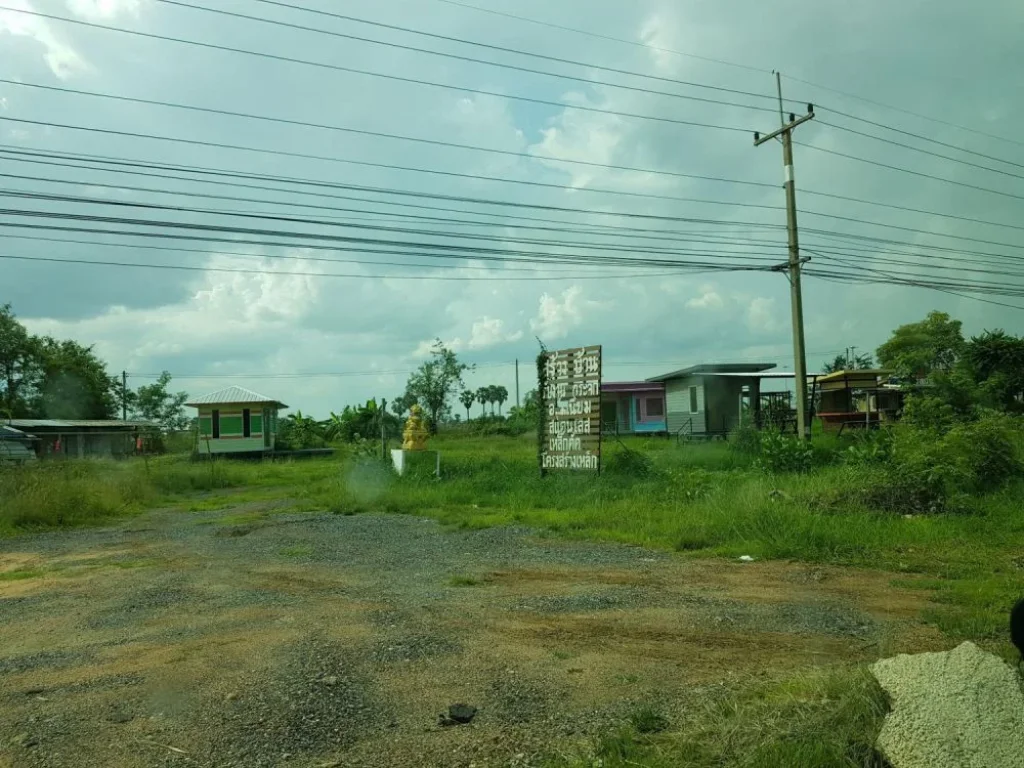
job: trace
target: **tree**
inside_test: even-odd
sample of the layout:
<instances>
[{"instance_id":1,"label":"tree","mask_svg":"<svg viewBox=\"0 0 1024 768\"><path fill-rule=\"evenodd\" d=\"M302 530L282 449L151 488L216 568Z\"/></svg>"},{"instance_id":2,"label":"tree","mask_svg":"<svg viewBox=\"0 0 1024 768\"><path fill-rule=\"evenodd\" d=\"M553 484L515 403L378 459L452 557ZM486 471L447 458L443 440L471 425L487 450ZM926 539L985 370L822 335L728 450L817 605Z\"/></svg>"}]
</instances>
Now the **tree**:
<instances>
[{"instance_id":1,"label":"tree","mask_svg":"<svg viewBox=\"0 0 1024 768\"><path fill-rule=\"evenodd\" d=\"M182 431L187 428L190 420L182 409L188 398L188 393L183 391L172 394L166 389L172 378L169 372L163 371L155 383L139 387L130 400L132 416L158 423L162 429L168 431Z\"/></svg>"},{"instance_id":2,"label":"tree","mask_svg":"<svg viewBox=\"0 0 1024 768\"><path fill-rule=\"evenodd\" d=\"M447 407L449 398L463 387L462 374L471 367L459 362L455 352L447 348L438 338L432 348L431 359L424 363L412 375L407 384L406 393L415 397L417 402L426 410L430 418L430 433L436 433L439 419Z\"/></svg>"},{"instance_id":3,"label":"tree","mask_svg":"<svg viewBox=\"0 0 1024 768\"><path fill-rule=\"evenodd\" d=\"M486 405L489 401L489 397L490 395L488 387L479 387L476 392L476 399L480 404L482 409L481 414L482 417L486 416Z\"/></svg>"},{"instance_id":4,"label":"tree","mask_svg":"<svg viewBox=\"0 0 1024 768\"><path fill-rule=\"evenodd\" d=\"M893 370L900 379L921 380L939 374L950 374L963 352L965 344L961 330L962 322L951 319L947 313L933 311L922 321L901 326L894 331L891 338L877 349L877 357L882 367Z\"/></svg>"},{"instance_id":5,"label":"tree","mask_svg":"<svg viewBox=\"0 0 1024 768\"><path fill-rule=\"evenodd\" d=\"M398 418L402 418L417 402L416 397L407 391L402 395L393 399L391 403L391 407L392 411Z\"/></svg>"},{"instance_id":6,"label":"tree","mask_svg":"<svg viewBox=\"0 0 1024 768\"><path fill-rule=\"evenodd\" d=\"M29 416L32 408L31 403L36 393L42 377L39 343L37 339L29 334L23 325L17 321L9 304L0 306L0 414L12 416Z\"/></svg>"},{"instance_id":7,"label":"tree","mask_svg":"<svg viewBox=\"0 0 1024 768\"><path fill-rule=\"evenodd\" d=\"M42 377L36 396L34 410L44 418L63 419L110 419L116 416L120 381L108 376L105 365L93 352L91 347L85 347L72 340L58 341L49 337L43 337L40 341L40 355L42 367Z\"/></svg>"},{"instance_id":8,"label":"tree","mask_svg":"<svg viewBox=\"0 0 1024 768\"><path fill-rule=\"evenodd\" d=\"M476 399L476 394L472 391L467 389L461 392L459 396L460 403L465 407L467 414L467 421L470 421L470 409Z\"/></svg>"},{"instance_id":9,"label":"tree","mask_svg":"<svg viewBox=\"0 0 1024 768\"><path fill-rule=\"evenodd\" d=\"M1024 410L1024 339L1007 334L1001 330L984 332L981 336L971 338L965 345L962 360L962 367L976 387L977 396L982 405L1000 410Z\"/></svg>"},{"instance_id":10,"label":"tree","mask_svg":"<svg viewBox=\"0 0 1024 768\"><path fill-rule=\"evenodd\" d=\"M865 370L873 367L873 359L870 355L864 354L857 355L851 358L844 354L839 354L830 362L826 363L823 367L823 372L827 374L847 370Z\"/></svg>"},{"instance_id":11,"label":"tree","mask_svg":"<svg viewBox=\"0 0 1024 768\"><path fill-rule=\"evenodd\" d=\"M503 386L499 385L494 388L494 398L499 407L499 416L501 413L501 409L503 405L508 399L509 394L507 389Z\"/></svg>"}]
</instances>

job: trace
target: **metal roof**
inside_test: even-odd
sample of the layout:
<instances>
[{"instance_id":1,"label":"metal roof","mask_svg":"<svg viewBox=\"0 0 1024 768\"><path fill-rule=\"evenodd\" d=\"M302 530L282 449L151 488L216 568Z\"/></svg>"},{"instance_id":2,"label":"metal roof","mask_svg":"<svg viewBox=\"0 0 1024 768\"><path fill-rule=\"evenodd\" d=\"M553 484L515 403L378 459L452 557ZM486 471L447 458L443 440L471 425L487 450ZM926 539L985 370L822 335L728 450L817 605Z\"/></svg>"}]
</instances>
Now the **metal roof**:
<instances>
[{"instance_id":1,"label":"metal roof","mask_svg":"<svg viewBox=\"0 0 1024 768\"><path fill-rule=\"evenodd\" d=\"M257 403L274 404L282 408L289 407L280 401L239 386L232 386L222 390L199 397L188 403L189 407L197 407L202 405Z\"/></svg>"},{"instance_id":2,"label":"metal roof","mask_svg":"<svg viewBox=\"0 0 1024 768\"><path fill-rule=\"evenodd\" d=\"M10 440L25 441L35 439L30 435L20 430L13 427L0 424L0 440Z\"/></svg>"},{"instance_id":3,"label":"metal roof","mask_svg":"<svg viewBox=\"0 0 1024 768\"><path fill-rule=\"evenodd\" d=\"M48 428L57 429L92 428L117 428L154 427L159 425L153 422L142 420L133 421L115 420L74 420L52 419L3 419L2 424L20 429L44 429Z\"/></svg>"},{"instance_id":4,"label":"metal roof","mask_svg":"<svg viewBox=\"0 0 1024 768\"><path fill-rule=\"evenodd\" d=\"M720 363L716 364L704 364L696 365L663 375L651 377L646 381L653 382L666 381L671 379L684 377L693 375L730 373L751 375L775 368L777 364L771 363Z\"/></svg>"},{"instance_id":5,"label":"metal roof","mask_svg":"<svg viewBox=\"0 0 1024 768\"><path fill-rule=\"evenodd\" d=\"M720 377L753 378L764 379L796 379L796 372L780 372L772 371L770 372L746 373L725 372L717 373L710 373L702 374L707 376ZM809 378L816 378L825 375L821 373L809 372L805 375Z\"/></svg>"},{"instance_id":6,"label":"metal roof","mask_svg":"<svg viewBox=\"0 0 1024 768\"><path fill-rule=\"evenodd\" d=\"M610 393L615 392L629 392L633 391L642 392L664 392L664 385L659 382L648 382L640 381L638 382L602 382L601 387L601 391Z\"/></svg>"}]
</instances>

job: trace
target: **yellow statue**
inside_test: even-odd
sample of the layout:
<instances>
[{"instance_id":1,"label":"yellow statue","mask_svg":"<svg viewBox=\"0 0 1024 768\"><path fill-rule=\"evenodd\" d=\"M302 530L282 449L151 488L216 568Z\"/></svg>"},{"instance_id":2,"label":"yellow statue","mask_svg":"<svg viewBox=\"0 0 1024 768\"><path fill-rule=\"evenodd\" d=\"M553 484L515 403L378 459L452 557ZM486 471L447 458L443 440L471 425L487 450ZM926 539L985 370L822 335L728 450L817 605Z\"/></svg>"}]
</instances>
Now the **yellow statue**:
<instances>
[{"instance_id":1,"label":"yellow statue","mask_svg":"<svg viewBox=\"0 0 1024 768\"><path fill-rule=\"evenodd\" d=\"M425 450L428 433L424 420L422 408L417 404L412 406L410 412L410 416L406 423L403 433L403 442L402 447L404 450L415 451Z\"/></svg>"}]
</instances>

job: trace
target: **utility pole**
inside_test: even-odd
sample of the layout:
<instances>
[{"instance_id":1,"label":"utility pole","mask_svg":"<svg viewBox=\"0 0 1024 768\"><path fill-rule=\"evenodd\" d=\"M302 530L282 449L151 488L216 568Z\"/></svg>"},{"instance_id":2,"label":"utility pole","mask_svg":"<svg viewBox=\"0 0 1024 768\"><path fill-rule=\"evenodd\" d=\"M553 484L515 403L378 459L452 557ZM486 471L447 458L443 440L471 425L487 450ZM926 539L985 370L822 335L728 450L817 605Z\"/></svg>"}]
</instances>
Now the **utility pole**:
<instances>
[{"instance_id":1,"label":"utility pole","mask_svg":"<svg viewBox=\"0 0 1024 768\"><path fill-rule=\"evenodd\" d=\"M126 371L122 371L122 420L127 422L127 401L128 397L127 392L127 375Z\"/></svg>"},{"instance_id":2,"label":"utility pole","mask_svg":"<svg viewBox=\"0 0 1024 768\"><path fill-rule=\"evenodd\" d=\"M518 409L520 406L520 396L519 373L519 362L516 358L515 365L516 387L516 405Z\"/></svg>"},{"instance_id":3,"label":"utility pole","mask_svg":"<svg viewBox=\"0 0 1024 768\"><path fill-rule=\"evenodd\" d=\"M791 112L787 123L784 115L780 73L775 71L776 77L781 127L766 136L754 133L754 146L759 146L773 139L781 137L783 149L789 254L789 261L775 270L786 272L791 285L791 303L794 349L797 407L797 430L801 439L808 439L807 376L801 281L801 268L803 263L809 260L800 258L798 235L795 184L793 166L792 133L796 127L814 118L813 105L807 104L807 114L798 118Z\"/></svg>"}]
</instances>

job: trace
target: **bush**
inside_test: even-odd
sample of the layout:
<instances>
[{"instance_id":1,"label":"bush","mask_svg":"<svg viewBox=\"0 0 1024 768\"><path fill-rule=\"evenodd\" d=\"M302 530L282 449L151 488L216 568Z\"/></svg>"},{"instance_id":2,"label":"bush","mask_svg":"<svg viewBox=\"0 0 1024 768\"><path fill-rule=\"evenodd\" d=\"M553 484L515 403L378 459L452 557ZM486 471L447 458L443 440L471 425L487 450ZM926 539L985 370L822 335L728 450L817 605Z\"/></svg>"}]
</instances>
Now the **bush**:
<instances>
[{"instance_id":1,"label":"bush","mask_svg":"<svg viewBox=\"0 0 1024 768\"><path fill-rule=\"evenodd\" d=\"M729 436L729 449L739 454L749 456L756 456L760 454L762 449L761 440L761 432L752 424L748 423L737 427Z\"/></svg>"},{"instance_id":2,"label":"bush","mask_svg":"<svg viewBox=\"0 0 1024 768\"><path fill-rule=\"evenodd\" d=\"M654 463L651 458L645 454L623 447L621 450L609 453L604 460L604 470L611 474L622 475L635 478L650 477L655 471Z\"/></svg>"},{"instance_id":3,"label":"bush","mask_svg":"<svg viewBox=\"0 0 1024 768\"><path fill-rule=\"evenodd\" d=\"M1009 417L994 414L985 416L976 421L957 424L943 434L932 425L923 428L914 424L902 424L893 430L889 447L890 457L884 471L874 476L872 483L865 488L865 501L872 506L896 512L931 512L966 510L969 496L996 491L1023 471L1014 440L1016 425Z\"/></svg>"},{"instance_id":4,"label":"bush","mask_svg":"<svg viewBox=\"0 0 1024 768\"><path fill-rule=\"evenodd\" d=\"M756 464L763 470L770 473L799 472L807 472L813 467L815 455L813 448L809 442L795 437L791 437L772 431L761 432L760 441L760 455Z\"/></svg>"}]
</instances>

